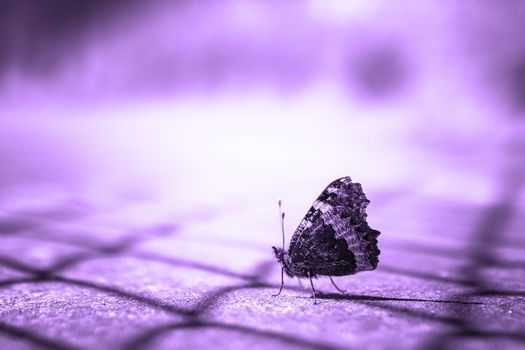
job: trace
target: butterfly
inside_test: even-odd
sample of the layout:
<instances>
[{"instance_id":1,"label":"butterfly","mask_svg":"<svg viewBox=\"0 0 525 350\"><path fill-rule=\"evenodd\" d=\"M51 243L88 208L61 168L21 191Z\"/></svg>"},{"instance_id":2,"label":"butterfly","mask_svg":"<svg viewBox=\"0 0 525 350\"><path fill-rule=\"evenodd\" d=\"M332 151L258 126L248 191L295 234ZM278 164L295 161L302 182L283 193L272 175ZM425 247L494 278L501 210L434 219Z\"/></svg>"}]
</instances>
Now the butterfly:
<instances>
[{"instance_id":1,"label":"butterfly","mask_svg":"<svg viewBox=\"0 0 525 350\"><path fill-rule=\"evenodd\" d=\"M279 203L283 241L283 248L272 247L277 260L281 265L281 285L279 291L275 296L281 293L284 283L284 273L291 277L309 277L315 304L316 296L312 278L319 276L328 276L336 289L343 292L333 281L332 276L342 276L355 274L362 271L372 271L378 266L380 252L377 239L380 232L371 228L366 221L367 216L365 209L370 202L366 197L359 183L353 183L349 177L344 177L331 182L317 198L293 234L288 251L285 251L284 226L284 213L281 209L281 200Z\"/></svg>"}]
</instances>

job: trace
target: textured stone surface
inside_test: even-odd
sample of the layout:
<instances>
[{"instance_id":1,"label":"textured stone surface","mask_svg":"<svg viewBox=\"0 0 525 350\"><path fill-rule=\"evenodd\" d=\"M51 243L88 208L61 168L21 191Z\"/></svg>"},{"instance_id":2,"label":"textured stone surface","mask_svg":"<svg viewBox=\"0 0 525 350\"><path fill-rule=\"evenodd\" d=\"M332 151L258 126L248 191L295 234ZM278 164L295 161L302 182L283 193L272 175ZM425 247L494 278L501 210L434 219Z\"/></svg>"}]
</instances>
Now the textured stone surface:
<instances>
[{"instance_id":1,"label":"textured stone surface","mask_svg":"<svg viewBox=\"0 0 525 350\"><path fill-rule=\"evenodd\" d=\"M381 194L371 194L372 203L369 209L370 222L382 231L379 243L382 252L378 270L335 280L347 293L341 294L334 290L328 279L315 279L319 294L317 305L313 305L307 280L302 287L294 280L287 279L282 296L272 297L279 287L279 267L269 247L281 241L275 216L269 217L256 201L243 207L242 216L226 209L215 215L182 217L175 212L140 201L109 205L63 193L46 206L45 195L37 206L16 194L20 206L9 208L10 199L4 195L0 219L0 348L4 349L124 349L175 348L278 349L473 348L525 348L525 222L522 208L512 203L501 203L487 208L404 195L381 202Z\"/></svg>"}]
</instances>

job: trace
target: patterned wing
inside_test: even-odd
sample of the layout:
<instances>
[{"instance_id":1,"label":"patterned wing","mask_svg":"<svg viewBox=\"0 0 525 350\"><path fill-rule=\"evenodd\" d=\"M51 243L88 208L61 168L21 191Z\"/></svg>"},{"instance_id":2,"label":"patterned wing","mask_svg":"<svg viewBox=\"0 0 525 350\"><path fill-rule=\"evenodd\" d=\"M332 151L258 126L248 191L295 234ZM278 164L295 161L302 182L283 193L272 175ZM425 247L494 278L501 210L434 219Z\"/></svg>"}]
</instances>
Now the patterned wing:
<instances>
[{"instance_id":1,"label":"patterned wing","mask_svg":"<svg viewBox=\"0 0 525 350\"><path fill-rule=\"evenodd\" d=\"M377 239L379 231L371 229L366 222L366 214L365 209L369 202L358 183L353 183L349 177L344 177L330 183L313 204L292 237L289 250L290 261L296 272L307 270L314 274L339 276L376 269L380 252L377 246Z\"/></svg>"}]
</instances>

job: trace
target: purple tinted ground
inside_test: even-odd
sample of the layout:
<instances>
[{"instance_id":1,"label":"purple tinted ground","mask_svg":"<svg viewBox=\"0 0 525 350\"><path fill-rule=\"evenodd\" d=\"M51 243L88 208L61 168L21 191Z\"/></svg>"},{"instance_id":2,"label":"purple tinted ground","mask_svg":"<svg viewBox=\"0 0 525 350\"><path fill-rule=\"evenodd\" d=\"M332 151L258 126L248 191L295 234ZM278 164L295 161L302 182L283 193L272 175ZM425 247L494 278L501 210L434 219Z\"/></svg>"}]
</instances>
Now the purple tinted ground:
<instances>
[{"instance_id":1,"label":"purple tinted ground","mask_svg":"<svg viewBox=\"0 0 525 350\"><path fill-rule=\"evenodd\" d=\"M156 209L139 201L107 204L69 192L48 201L43 194L36 206L33 198L25 203L18 193L13 199L4 194L0 230L0 349L199 349L212 348L229 349L388 349L411 348L442 349L525 348L525 218L522 207L509 195L502 194L502 200L489 206L477 206L409 195L370 194L382 234L380 238L381 260L377 271L337 279L339 286L348 290L346 294L337 293L326 279L316 280L319 302L313 306L307 282L301 286L289 279L281 296L271 297L278 289L279 269L268 246L258 243L258 237L269 235L254 226L252 234L241 237L218 232L215 240L209 233L187 230L200 220L209 220L209 215L180 215ZM135 214L148 210L147 218Z\"/></svg>"}]
</instances>

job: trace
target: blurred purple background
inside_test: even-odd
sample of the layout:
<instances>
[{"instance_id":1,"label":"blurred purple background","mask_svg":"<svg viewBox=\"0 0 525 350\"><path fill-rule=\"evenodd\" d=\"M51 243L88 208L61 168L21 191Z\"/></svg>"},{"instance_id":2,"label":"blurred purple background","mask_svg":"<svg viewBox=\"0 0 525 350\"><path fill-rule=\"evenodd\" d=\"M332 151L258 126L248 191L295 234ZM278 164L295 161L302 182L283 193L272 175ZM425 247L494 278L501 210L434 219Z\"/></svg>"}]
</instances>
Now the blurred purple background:
<instances>
[{"instance_id":1,"label":"blurred purple background","mask_svg":"<svg viewBox=\"0 0 525 350\"><path fill-rule=\"evenodd\" d=\"M321 1L228 1L224 2L156 1L5 1L0 2L0 186L45 183L52 186L106 186L125 191L155 193L193 204L253 198L262 195L277 198L310 202L315 194L332 179L349 174L369 191L410 191L462 201L489 203L498 194L497 184L517 155L516 144L522 140L525 106L525 48L522 0L502 4L490 1L410 2L399 4L388 1L337 1L328 5Z\"/></svg>"}]
</instances>

